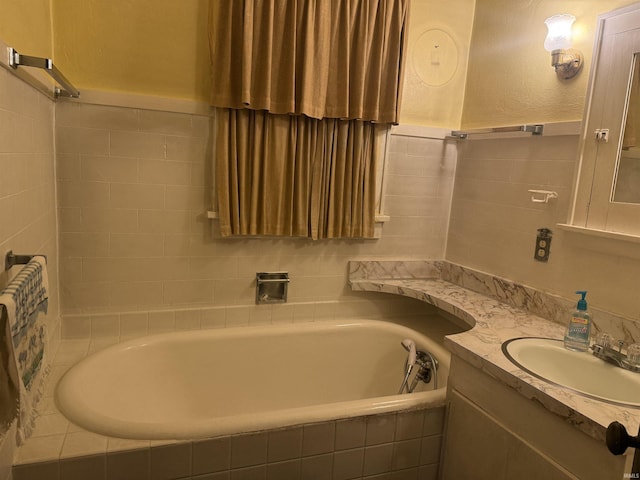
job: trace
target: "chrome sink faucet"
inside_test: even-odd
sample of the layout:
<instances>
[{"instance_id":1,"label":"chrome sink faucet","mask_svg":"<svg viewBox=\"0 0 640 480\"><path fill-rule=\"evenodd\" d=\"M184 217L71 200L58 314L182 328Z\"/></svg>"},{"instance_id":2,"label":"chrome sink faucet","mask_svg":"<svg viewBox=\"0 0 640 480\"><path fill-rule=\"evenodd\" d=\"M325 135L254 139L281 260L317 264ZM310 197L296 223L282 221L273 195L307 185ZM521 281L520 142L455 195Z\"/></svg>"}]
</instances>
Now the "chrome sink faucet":
<instances>
[{"instance_id":1,"label":"chrome sink faucet","mask_svg":"<svg viewBox=\"0 0 640 480\"><path fill-rule=\"evenodd\" d=\"M628 346L626 353L623 353L622 348L626 343L622 340L615 341L608 333L600 333L591 347L593 355L602 360L615 365L621 368L635 372L640 372L640 344L635 343ZM617 344L617 349L612 346Z\"/></svg>"}]
</instances>

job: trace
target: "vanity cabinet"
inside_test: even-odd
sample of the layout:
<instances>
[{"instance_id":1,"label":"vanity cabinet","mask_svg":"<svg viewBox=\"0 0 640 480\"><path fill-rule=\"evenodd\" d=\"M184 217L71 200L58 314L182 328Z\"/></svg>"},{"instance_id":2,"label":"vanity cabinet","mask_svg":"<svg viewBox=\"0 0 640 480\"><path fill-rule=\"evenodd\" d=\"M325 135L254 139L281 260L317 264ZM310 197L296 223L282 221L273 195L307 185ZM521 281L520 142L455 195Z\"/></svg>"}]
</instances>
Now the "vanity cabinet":
<instances>
[{"instance_id":1,"label":"vanity cabinet","mask_svg":"<svg viewBox=\"0 0 640 480\"><path fill-rule=\"evenodd\" d=\"M571 418L563 419L535 401L526 398L511 388L456 356L452 354L448 388L449 409L443 449L441 479L446 480L460 479L489 480L527 479L562 480L568 479L591 480L619 480L630 477L624 475L627 456L613 456L607 449L603 441L598 441L571 425Z\"/></svg>"}]
</instances>

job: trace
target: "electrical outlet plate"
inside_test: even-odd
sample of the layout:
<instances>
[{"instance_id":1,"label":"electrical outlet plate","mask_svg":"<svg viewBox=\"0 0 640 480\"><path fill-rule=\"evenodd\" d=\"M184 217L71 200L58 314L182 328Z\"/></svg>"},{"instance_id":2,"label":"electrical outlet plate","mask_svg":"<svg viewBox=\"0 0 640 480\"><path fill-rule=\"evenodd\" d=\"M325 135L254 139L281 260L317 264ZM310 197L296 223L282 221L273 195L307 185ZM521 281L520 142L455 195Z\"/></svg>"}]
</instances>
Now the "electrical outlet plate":
<instances>
[{"instance_id":1,"label":"electrical outlet plate","mask_svg":"<svg viewBox=\"0 0 640 480\"><path fill-rule=\"evenodd\" d=\"M544 228L538 230L538 234L536 240L536 245L534 255L534 259L541 262L546 262L549 260L551 239L552 239L551 233L553 233L548 229Z\"/></svg>"}]
</instances>

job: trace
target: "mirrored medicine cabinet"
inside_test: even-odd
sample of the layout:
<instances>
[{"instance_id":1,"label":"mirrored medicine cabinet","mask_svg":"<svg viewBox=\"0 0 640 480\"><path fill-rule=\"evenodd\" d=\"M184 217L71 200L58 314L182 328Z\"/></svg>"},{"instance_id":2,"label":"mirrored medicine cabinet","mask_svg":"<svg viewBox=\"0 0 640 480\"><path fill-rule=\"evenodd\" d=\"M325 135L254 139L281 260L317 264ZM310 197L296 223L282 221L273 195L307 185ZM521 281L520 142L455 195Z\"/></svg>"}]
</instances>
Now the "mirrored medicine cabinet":
<instances>
[{"instance_id":1,"label":"mirrored medicine cabinet","mask_svg":"<svg viewBox=\"0 0 640 480\"><path fill-rule=\"evenodd\" d=\"M586 104L581 146L580 164L574 198L574 203L570 225L596 231L611 232L640 237L640 3L599 16Z\"/></svg>"}]
</instances>

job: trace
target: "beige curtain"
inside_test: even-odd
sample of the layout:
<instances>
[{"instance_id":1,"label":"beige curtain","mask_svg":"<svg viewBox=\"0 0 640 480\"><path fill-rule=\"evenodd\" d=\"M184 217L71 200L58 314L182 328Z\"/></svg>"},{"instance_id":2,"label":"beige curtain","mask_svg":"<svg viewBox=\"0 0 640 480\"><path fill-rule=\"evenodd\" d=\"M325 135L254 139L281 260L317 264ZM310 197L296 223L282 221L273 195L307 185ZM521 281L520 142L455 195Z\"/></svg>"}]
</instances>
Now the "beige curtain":
<instances>
[{"instance_id":1,"label":"beige curtain","mask_svg":"<svg viewBox=\"0 0 640 480\"><path fill-rule=\"evenodd\" d=\"M322 150L313 161L314 166L312 182L312 209L313 221L312 238L370 238L374 237L376 174L375 170L377 150L375 141L378 129L387 127L355 120L345 121L330 119L320 122L322 126Z\"/></svg>"},{"instance_id":2,"label":"beige curtain","mask_svg":"<svg viewBox=\"0 0 640 480\"><path fill-rule=\"evenodd\" d=\"M210 39L213 77L212 104L217 107L261 109L278 114L302 114L315 118L359 119L377 122L397 123L402 81L402 55L404 48L409 0L235 0L212 2Z\"/></svg>"},{"instance_id":3,"label":"beige curtain","mask_svg":"<svg viewBox=\"0 0 640 480\"><path fill-rule=\"evenodd\" d=\"M210 2L210 39L212 70L212 105L217 107L216 170L219 215L222 235L269 235L308 236L312 238L374 237L376 133L398 121L409 0L226 0Z\"/></svg>"},{"instance_id":4,"label":"beige curtain","mask_svg":"<svg viewBox=\"0 0 640 480\"><path fill-rule=\"evenodd\" d=\"M386 127L368 122L328 119L322 121L303 116L275 115L262 111L226 109L217 109L217 158L216 173L221 231L222 235L262 235L301 236L315 238L372 237L374 232L375 204L375 170L376 158L375 139L378 131Z\"/></svg>"}]
</instances>

